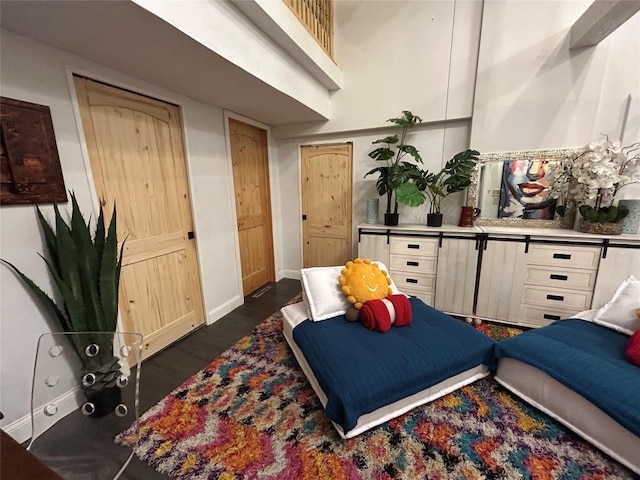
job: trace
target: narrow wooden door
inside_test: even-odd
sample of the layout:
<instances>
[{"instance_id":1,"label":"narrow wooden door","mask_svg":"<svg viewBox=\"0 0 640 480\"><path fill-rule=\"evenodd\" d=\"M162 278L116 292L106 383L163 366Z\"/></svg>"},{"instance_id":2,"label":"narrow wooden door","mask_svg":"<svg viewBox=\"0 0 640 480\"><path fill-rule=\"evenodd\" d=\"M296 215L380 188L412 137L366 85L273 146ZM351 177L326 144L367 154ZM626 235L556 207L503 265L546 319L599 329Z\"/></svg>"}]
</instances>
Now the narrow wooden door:
<instances>
[{"instance_id":1,"label":"narrow wooden door","mask_svg":"<svg viewBox=\"0 0 640 480\"><path fill-rule=\"evenodd\" d=\"M268 161L266 130L232 119L229 119L229 128L234 184L243 287L243 294L246 295L267 283L275 280L274 267Z\"/></svg>"},{"instance_id":2,"label":"narrow wooden door","mask_svg":"<svg viewBox=\"0 0 640 480\"><path fill-rule=\"evenodd\" d=\"M302 146L302 170L303 258L304 267L341 265L352 258L352 143L345 144L316 145Z\"/></svg>"},{"instance_id":3,"label":"narrow wooden door","mask_svg":"<svg viewBox=\"0 0 640 480\"><path fill-rule=\"evenodd\" d=\"M155 353L203 323L204 315L195 241L192 237L193 225L183 146L183 136L178 107L86 79L74 77L94 181L100 201L109 217L115 202L117 209L118 240L125 241L119 301L124 328L127 332L138 332L144 334L145 356Z\"/></svg>"}]
</instances>

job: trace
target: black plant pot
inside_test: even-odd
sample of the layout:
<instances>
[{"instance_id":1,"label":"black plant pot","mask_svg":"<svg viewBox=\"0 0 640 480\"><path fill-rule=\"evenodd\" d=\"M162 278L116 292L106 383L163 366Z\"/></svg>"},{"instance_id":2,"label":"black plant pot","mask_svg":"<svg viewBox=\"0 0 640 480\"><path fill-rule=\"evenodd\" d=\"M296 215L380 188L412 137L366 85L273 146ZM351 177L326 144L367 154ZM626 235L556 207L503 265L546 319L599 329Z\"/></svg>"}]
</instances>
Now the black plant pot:
<instances>
[{"instance_id":1,"label":"black plant pot","mask_svg":"<svg viewBox=\"0 0 640 480\"><path fill-rule=\"evenodd\" d=\"M398 224L399 218L399 214L395 213L395 214L384 213L384 224L388 226L397 226Z\"/></svg>"},{"instance_id":2,"label":"black plant pot","mask_svg":"<svg viewBox=\"0 0 640 480\"><path fill-rule=\"evenodd\" d=\"M435 227L439 227L442 225L443 215L442 213L431 213L427 214L427 226Z\"/></svg>"},{"instance_id":3,"label":"black plant pot","mask_svg":"<svg viewBox=\"0 0 640 480\"><path fill-rule=\"evenodd\" d=\"M86 402L92 404L95 410L88 416L96 418L101 418L115 411L116 406L122 402L122 389L114 385L114 387L107 387L100 390L93 390L89 388L84 388L84 393L86 398Z\"/></svg>"}]
</instances>

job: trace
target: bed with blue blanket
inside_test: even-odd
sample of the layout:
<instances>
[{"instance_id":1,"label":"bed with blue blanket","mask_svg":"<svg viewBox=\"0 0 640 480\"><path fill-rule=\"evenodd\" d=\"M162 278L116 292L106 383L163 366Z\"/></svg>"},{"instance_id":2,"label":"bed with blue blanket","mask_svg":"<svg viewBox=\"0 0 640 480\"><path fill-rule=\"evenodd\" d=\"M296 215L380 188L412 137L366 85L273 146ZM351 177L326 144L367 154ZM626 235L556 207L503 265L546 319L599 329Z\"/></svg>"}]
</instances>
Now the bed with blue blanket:
<instances>
[{"instance_id":1,"label":"bed with blue blanket","mask_svg":"<svg viewBox=\"0 0 640 480\"><path fill-rule=\"evenodd\" d=\"M393 328L385 334L366 329L359 322L348 322L343 314L326 320L313 322L309 319L303 302L282 308L284 334L305 374L325 408L325 412L343 438L349 438L423 404L488 375L495 343L481 332L427 305L417 298L410 298L414 321L409 326Z\"/></svg>"},{"instance_id":2,"label":"bed with blue blanket","mask_svg":"<svg viewBox=\"0 0 640 480\"><path fill-rule=\"evenodd\" d=\"M529 331L498 343L494 349L498 364L496 380L522 398L564 424L614 458L640 474L640 368L625 360L624 353L629 336L583 319L567 319L555 322L545 327Z\"/></svg>"}]
</instances>

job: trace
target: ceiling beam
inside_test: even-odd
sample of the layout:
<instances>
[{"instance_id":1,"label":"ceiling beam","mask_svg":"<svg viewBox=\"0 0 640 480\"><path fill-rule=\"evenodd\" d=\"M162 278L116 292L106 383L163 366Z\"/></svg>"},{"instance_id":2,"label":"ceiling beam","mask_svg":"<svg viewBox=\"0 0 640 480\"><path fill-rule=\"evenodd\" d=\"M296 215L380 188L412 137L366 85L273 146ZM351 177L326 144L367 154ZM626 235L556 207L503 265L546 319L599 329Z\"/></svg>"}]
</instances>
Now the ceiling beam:
<instances>
[{"instance_id":1,"label":"ceiling beam","mask_svg":"<svg viewBox=\"0 0 640 480\"><path fill-rule=\"evenodd\" d=\"M616 29L640 10L640 0L595 0L581 16L572 26L570 32L570 49L590 47L596 45L610 34Z\"/></svg>"}]
</instances>

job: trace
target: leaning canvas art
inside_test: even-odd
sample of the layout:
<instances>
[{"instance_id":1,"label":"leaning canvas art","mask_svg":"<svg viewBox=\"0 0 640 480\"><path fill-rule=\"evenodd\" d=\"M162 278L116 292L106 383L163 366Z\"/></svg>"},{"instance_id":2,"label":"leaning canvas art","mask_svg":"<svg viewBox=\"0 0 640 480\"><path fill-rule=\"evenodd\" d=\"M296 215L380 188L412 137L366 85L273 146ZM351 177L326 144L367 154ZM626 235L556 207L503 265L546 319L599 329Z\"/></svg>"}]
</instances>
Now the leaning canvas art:
<instances>
[{"instance_id":1,"label":"leaning canvas art","mask_svg":"<svg viewBox=\"0 0 640 480\"><path fill-rule=\"evenodd\" d=\"M510 160L504 162L503 167L499 201L498 218L514 218L531 219L552 220L555 214L556 200L549 192L549 176L550 170L549 161L542 159L532 159L528 160Z\"/></svg>"}]
</instances>

